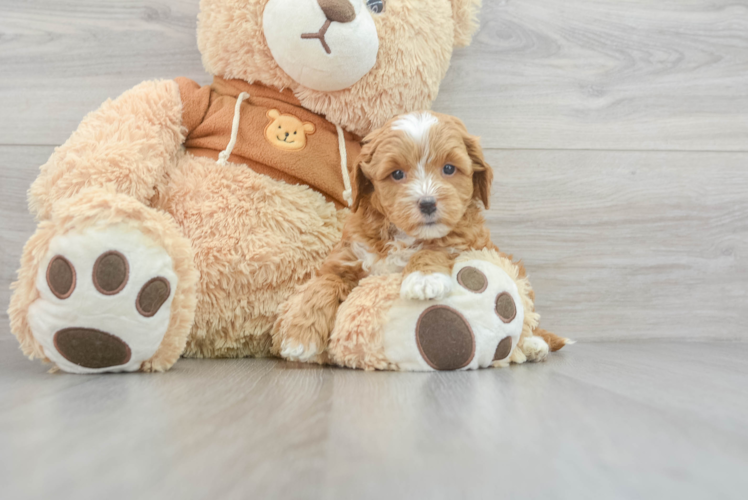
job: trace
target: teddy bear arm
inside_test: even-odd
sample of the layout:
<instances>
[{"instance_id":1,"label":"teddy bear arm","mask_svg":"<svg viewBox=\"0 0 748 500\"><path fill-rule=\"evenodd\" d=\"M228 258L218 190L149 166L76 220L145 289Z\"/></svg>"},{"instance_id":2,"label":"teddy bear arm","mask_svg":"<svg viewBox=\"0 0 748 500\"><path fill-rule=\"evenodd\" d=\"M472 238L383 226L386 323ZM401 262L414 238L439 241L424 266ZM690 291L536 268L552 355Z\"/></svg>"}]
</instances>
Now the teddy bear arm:
<instances>
[{"instance_id":1,"label":"teddy bear arm","mask_svg":"<svg viewBox=\"0 0 748 500\"><path fill-rule=\"evenodd\" d=\"M185 139L182 119L183 107L177 82L166 80L141 83L114 100L107 101L97 110L86 116L72 136L50 157L29 192L29 206L41 221L49 219L56 203L75 195L83 189L100 187L133 197L147 205L161 183L165 182L165 175L176 163Z\"/></svg>"}]
</instances>

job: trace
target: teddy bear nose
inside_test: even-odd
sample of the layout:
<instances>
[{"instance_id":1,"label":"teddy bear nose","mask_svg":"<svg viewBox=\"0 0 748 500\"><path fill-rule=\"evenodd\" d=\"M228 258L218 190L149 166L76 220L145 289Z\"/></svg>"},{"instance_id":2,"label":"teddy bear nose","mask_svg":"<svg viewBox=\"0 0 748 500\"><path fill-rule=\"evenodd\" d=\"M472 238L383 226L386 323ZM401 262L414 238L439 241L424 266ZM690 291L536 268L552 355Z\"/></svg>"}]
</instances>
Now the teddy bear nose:
<instances>
[{"instance_id":1,"label":"teddy bear nose","mask_svg":"<svg viewBox=\"0 0 748 500\"><path fill-rule=\"evenodd\" d=\"M345 23L351 22L355 19L356 15L354 8L349 0L317 0L327 19L334 22Z\"/></svg>"}]
</instances>

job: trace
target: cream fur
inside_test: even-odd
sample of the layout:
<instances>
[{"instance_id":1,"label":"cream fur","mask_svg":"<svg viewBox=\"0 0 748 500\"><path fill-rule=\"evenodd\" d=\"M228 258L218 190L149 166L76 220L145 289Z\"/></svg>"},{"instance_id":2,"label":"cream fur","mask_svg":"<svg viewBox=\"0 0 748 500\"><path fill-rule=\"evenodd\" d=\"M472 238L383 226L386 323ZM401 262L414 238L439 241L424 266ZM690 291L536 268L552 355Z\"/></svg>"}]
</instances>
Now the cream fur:
<instances>
[{"instance_id":1,"label":"cream fur","mask_svg":"<svg viewBox=\"0 0 748 500\"><path fill-rule=\"evenodd\" d=\"M76 194L86 187L111 186L116 192L127 195L145 204L162 188L167 173L176 163L184 137L182 131L182 108L178 85L173 81L151 81L139 84L115 100L108 100L97 110L86 116L72 136L61 146L57 148L46 164L41 167L40 175L32 185L29 194L30 210L41 220L49 219L57 203Z\"/></svg>"},{"instance_id":2,"label":"cream fur","mask_svg":"<svg viewBox=\"0 0 748 500\"><path fill-rule=\"evenodd\" d=\"M154 200L154 206L172 214L195 249L195 264L201 276L197 291L197 312L185 355L192 357L229 357L264 356L269 354L270 340L268 334L276 317L278 308L315 270L340 238L345 211L339 213L321 195L304 186L291 186L238 165L218 166L213 160L186 155L172 173L163 193Z\"/></svg>"},{"instance_id":3,"label":"cream fur","mask_svg":"<svg viewBox=\"0 0 748 500\"><path fill-rule=\"evenodd\" d=\"M368 370L392 370L397 368L385 355L383 334L389 312L393 304L400 298L402 274L390 274L381 276L371 276L361 281L338 310L335 327L330 336L328 347L328 353L332 362L343 366Z\"/></svg>"}]
</instances>

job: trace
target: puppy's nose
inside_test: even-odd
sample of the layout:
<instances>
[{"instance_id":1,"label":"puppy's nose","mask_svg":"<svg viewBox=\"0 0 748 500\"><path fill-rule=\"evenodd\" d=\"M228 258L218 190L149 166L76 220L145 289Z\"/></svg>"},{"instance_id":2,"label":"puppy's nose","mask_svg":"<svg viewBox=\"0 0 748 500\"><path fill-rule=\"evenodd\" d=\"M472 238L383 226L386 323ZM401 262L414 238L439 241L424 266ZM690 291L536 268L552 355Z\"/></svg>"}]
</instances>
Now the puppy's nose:
<instances>
[{"instance_id":1,"label":"puppy's nose","mask_svg":"<svg viewBox=\"0 0 748 500\"><path fill-rule=\"evenodd\" d=\"M432 215L436 210L436 199L432 197L427 197L429 198L424 198L419 201L419 208L421 212L425 215Z\"/></svg>"},{"instance_id":2,"label":"puppy's nose","mask_svg":"<svg viewBox=\"0 0 748 500\"><path fill-rule=\"evenodd\" d=\"M355 19L356 15L354 8L349 0L317 0L321 8L326 16L330 21L342 23L347 23L351 22Z\"/></svg>"}]
</instances>

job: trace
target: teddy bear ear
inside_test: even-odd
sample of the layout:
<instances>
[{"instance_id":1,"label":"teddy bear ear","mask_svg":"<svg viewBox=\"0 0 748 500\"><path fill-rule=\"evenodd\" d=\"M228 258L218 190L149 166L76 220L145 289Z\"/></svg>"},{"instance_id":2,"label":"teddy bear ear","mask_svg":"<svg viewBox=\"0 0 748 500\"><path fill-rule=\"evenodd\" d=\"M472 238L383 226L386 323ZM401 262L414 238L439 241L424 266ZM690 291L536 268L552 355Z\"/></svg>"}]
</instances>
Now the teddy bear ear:
<instances>
[{"instance_id":1,"label":"teddy bear ear","mask_svg":"<svg viewBox=\"0 0 748 500\"><path fill-rule=\"evenodd\" d=\"M275 109L271 109L267 112L267 116L272 119L276 119L280 117L280 113L279 110Z\"/></svg>"},{"instance_id":2,"label":"teddy bear ear","mask_svg":"<svg viewBox=\"0 0 748 500\"><path fill-rule=\"evenodd\" d=\"M310 122L304 122L303 124L303 128L307 135L308 134L313 134L316 130L316 128L314 124Z\"/></svg>"},{"instance_id":3,"label":"teddy bear ear","mask_svg":"<svg viewBox=\"0 0 748 500\"><path fill-rule=\"evenodd\" d=\"M453 14L453 18L455 23L455 46L460 47L464 47L470 44L472 37L479 27L478 15L481 7L481 0L451 0Z\"/></svg>"}]
</instances>

